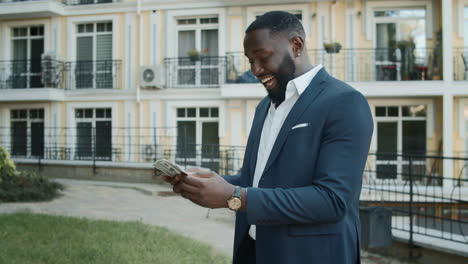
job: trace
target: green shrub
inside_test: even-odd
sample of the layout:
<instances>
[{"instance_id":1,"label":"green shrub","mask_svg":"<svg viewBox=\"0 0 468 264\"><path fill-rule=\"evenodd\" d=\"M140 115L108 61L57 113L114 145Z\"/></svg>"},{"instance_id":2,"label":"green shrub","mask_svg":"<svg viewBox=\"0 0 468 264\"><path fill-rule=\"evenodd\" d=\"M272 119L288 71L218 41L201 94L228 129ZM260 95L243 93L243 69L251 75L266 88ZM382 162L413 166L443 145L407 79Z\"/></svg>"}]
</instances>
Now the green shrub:
<instances>
[{"instance_id":1,"label":"green shrub","mask_svg":"<svg viewBox=\"0 0 468 264\"><path fill-rule=\"evenodd\" d=\"M47 178L33 172L17 171L14 163L10 158L8 151L4 148L0 146L0 201L6 202L19 201L41 201L53 199L54 197L58 196L59 190L64 189L62 185L58 183L49 181Z\"/></svg>"},{"instance_id":2,"label":"green shrub","mask_svg":"<svg viewBox=\"0 0 468 264\"><path fill-rule=\"evenodd\" d=\"M0 146L0 182L1 184L3 178L7 178L12 177L15 175L16 171L16 167L14 163L10 158L10 156L8 152L5 148Z\"/></svg>"}]
</instances>

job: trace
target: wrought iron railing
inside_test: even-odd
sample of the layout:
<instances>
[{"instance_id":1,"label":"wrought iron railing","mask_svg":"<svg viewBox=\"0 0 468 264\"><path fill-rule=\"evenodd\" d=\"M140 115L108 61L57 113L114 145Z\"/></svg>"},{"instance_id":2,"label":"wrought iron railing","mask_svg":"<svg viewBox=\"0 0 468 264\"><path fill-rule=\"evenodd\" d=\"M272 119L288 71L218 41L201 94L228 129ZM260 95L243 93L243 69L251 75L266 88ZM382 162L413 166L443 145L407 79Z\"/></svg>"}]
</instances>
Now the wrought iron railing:
<instances>
[{"instance_id":1,"label":"wrought iron railing","mask_svg":"<svg viewBox=\"0 0 468 264\"><path fill-rule=\"evenodd\" d=\"M457 81L468 81L468 47L458 47L453 49L453 62L454 80Z\"/></svg>"},{"instance_id":2,"label":"wrought iron railing","mask_svg":"<svg viewBox=\"0 0 468 264\"><path fill-rule=\"evenodd\" d=\"M78 89L117 89L120 87L121 67L121 60L89 60L85 61L66 62L65 67L67 82L66 87L71 90Z\"/></svg>"},{"instance_id":3,"label":"wrought iron railing","mask_svg":"<svg viewBox=\"0 0 468 264\"><path fill-rule=\"evenodd\" d=\"M22 60L0 61L0 89L16 89L39 88L61 88L60 82L63 78L63 62L55 60L47 59L42 60L40 59L33 59L29 60Z\"/></svg>"},{"instance_id":4,"label":"wrought iron railing","mask_svg":"<svg viewBox=\"0 0 468 264\"><path fill-rule=\"evenodd\" d=\"M224 80L224 69L226 62L225 57L211 56L198 56L196 57L189 57L167 58L164 59L164 65L166 77L166 86L170 88L213 88L220 87Z\"/></svg>"},{"instance_id":5,"label":"wrought iron railing","mask_svg":"<svg viewBox=\"0 0 468 264\"><path fill-rule=\"evenodd\" d=\"M404 51L397 48L393 49L344 49L337 53L327 53L324 49L310 50L307 51L311 64L322 64L330 74L342 80L350 82L359 81L398 81L421 80L437 80L441 79L442 68L438 63L440 56L438 50L427 48L421 48L408 51ZM250 65L242 52L233 52L227 53L226 74L226 83L253 83L258 82L250 70Z\"/></svg>"},{"instance_id":6,"label":"wrought iron railing","mask_svg":"<svg viewBox=\"0 0 468 264\"><path fill-rule=\"evenodd\" d=\"M162 127L151 127L135 128L90 126L66 127L43 127L42 131L34 130L25 126L21 129L10 127L0 127L0 144L8 149L14 159L35 159L39 163L49 160L73 160L90 161L95 165L100 162L124 162L139 163L152 162L162 158L170 160L182 166L197 166L211 169L226 175L234 174L239 171L244 153L244 147L225 146L220 144L197 144L186 141L194 135L180 135L176 128Z\"/></svg>"},{"instance_id":7,"label":"wrought iron railing","mask_svg":"<svg viewBox=\"0 0 468 264\"><path fill-rule=\"evenodd\" d=\"M410 245L414 245L414 234L422 235L460 243L468 243L468 158L462 157L447 157L437 156L382 153L369 154L367 165L363 176L363 185L361 195L361 203L365 205L383 206L392 209L392 229L406 234ZM454 169L452 175L444 175L442 169L444 160L452 160Z\"/></svg>"},{"instance_id":8,"label":"wrought iron railing","mask_svg":"<svg viewBox=\"0 0 468 264\"><path fill-rule=\"evenodd\" d=\"M404 233L412 246L414 242L414 235L422 235L459 243L468 243L468 157L445 157L415 152L402 154L388 153L370 153L362 178L362 190L360 200L363 205L383 206L392 210L392 229L396 232ZM150 163L161 158L168 159L184 167L199 166L208 168L224 175L236 174L241 168L245 147L225 146L218 144L196 144L190 141L195 135L178 134L181 130L169 127L121 127L99 126L55 127L42 127L41 133L36 126L34 132L25 125L15 127L0 127L0 144L8 149L15 160L30 159L40 165L46 161L71 160L88 161L96 168L103 162ZM443 165L445 161L452 161L454 170L448 175L444 175Z\"/></svg>"}]
</instances>

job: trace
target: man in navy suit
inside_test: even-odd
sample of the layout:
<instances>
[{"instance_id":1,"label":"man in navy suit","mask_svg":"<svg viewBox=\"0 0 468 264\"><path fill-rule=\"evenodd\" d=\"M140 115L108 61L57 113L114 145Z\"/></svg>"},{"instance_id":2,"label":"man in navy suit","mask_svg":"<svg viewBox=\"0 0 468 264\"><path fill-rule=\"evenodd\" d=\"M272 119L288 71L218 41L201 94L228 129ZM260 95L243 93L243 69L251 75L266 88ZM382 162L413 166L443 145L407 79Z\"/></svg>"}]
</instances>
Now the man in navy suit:
<instances>
[{"instance_id":1,"label":"man in navy suit","mask_svg":"<svg viewBox=\"0 0 468 264\"><path fill-rule=\"evenodd\" d=\"M244 157L243 166L239 175L222 177L213 172L206 172L194 169L187 174L165 179L174 185L174 191L202 206L212 208L229 208L236 211L236 225L234 247L234 263L245 264L251 263L286 264L353 264L360 263L359 244L360 223L359 218L359 200L363 172L373 130L373 122L368 103L362 94L343 82L331 77L321 65L310 65L307 55L304 30L300 22L294 15L280 11L273 11L259 17L247 28L244 43L245 55L249 60L252 72L266 88L268 95L257 106Z\"/></svg>"}]
</instances>

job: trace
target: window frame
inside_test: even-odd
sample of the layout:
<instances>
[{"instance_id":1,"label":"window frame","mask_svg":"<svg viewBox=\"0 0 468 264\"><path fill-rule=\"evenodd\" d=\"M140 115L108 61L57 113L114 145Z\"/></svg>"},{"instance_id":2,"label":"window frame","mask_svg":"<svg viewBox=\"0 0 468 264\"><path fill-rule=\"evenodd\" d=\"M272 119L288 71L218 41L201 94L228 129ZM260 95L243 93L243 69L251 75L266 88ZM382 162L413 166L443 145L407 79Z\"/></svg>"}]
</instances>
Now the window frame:
<instances>
[{"instance_id":1,"label":"window frame","mask_svg":"<svg viewBox=\"0 0 468 264\"><path fill-rule=\"evenodd\" d=\"M390 9L392 10L400 8L402 9L415 8L422 8L426 10L426 40L432 39L434 31L433 23L433 19L434 15L432 1L426 0L416 0L412 1L401 1L396 2L380 1L368 1L363 4L362 18L363 20L363 30L366 35L368 41L373 41L373 47L375 47L375 30L374 11L378 11L384 9L388 10Z\"/></svg>"},{"instance_id":2,"label":"window frame","mask_svg":"<svg viewBox=\"0 0 468 264\"><path fill-rule=\"evenodd\" d=\"M43 155L45 155L47 143L46 128L46 109L42 106L34 106L32 107L20 107L10 108L8 112L9 116L9 120L10 130L11 131L13 122L26 122L26 158L32 157L32 123L43 123L43 150L42 148ZM32 118L30 116L30 110L43 110L43 116L41 119L40 117ZM12 112L26 110L26 117L24 118L19 117L15 118L12 117ZM10 151L11 149L11 153L13 149L13 144L11 132L9 138L11 146Z\"/></svg>"},{"instance_id":3,"label":"window frame","mask_svg":"<svg viewBox=\"0 0 468 264\"><path fill-rule=\"evenodd\" d=\"M114 60L118 57L116 52L120 50L120 44L117 37L120 35L118 15L103 15L99 16L95 16L73 17L68 18L67 32L71 33L67 40L67 61L76 61L77 50L76 43L78 31L77 28L77 24L99 23L104 22L112 22L112 59ZM133 46L129 48L134 48Z\"/></svg>"},{"instance_id":4,"label":"window frame","mask_svg":"<svg viewBox=\"0 0 468 264\"><path fill-rule=\"evenodd\" d=\"M265 13L271 11L280 10L293 13L301 12L302 18L301 22L304 28L306 38L311 38L311 16L310 9L309 5L305 4L294 4L286 5L282 5L278 5L258 6L251 6L247 7L247 18L245 22L246 26L253 22L257 15Z\"/></svg>"},{"instance_id":5,"label":"window frame","mask_svg":"<svg viewBox=\"0 0 468 264\"><path fill-rule=\"evenodd\" d=\"M165 46L165 54L167 58L174 58L178 56L178 34L177 27L183 25L177 25L177 19L180 19L194 17L209 17L218 16L218 56L223 56L226 52L226 18L226 8L203 8L201 9L172 10L167 12L166 18L167 32L167 36ZM173 47L177 47L177 49L171 48Z\"/></svg>"},{"instance_id":6,"label":"window frame","mask_svg":"<svg viewBox=\"0 0 468 264\"><path fill-rule=\"evenodd\" d=\"M397 154L403 154L403 121L426 121L426 133L425 137L426 147L426 153L427 151L428 129L431 124L430 122L430 118L432 110L430 104L423 102L409 102L395 103L389 102L386 104L382 104L372 105L372 111L374 114L375 129L374 136L374 152L378 153L377 145L379 132L378 129L378 123L397 123ZM375 173L373 180L380 182L383 182L387 180L394 180L399 184L403 184L405 180L402 179L401 174L403 170L403 166L409 162L401 156L397 156L395 160L388 160L382 159L378 160L376 156L372 165L373 169L376 173L377 165L396 165L397 178L388 178L390 179L377 178ZM425 105L426 114L424 117L420 116L403 116L402 108L408 106L415 106L418 105ZM376 116L376 110L379 107L398 107L398 116ZM420 161L414 160L412 165L426 165L426 161Z\"/></svg>"}]
</instances>

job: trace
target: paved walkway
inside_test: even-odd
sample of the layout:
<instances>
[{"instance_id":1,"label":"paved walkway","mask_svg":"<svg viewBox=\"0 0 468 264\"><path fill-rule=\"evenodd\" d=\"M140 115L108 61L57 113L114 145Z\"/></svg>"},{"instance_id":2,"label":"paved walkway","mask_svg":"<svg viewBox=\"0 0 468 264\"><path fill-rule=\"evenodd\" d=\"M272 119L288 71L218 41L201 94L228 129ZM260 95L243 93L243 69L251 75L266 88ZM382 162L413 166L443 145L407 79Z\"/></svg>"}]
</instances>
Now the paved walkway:
<instances>
[{"instance_id":1,"label":"paved walkway","mask_svg":"<svg viewBox=\"0 0 468 264\"><path fill-rule=\"evenodd\" d=\"M27 203L6 203L0 204L0 213L9 213L25 209L33 212L102 219L125 221L134 220L153 225L162 226L181 234L206 243L212 246L216 251L232 256L234 228L234 213L226 209L209 210L201 208L178 196L173 196L171 187L167 185L119 183L60 179L56 181L60 181L66 188L61 197L49 202ZM398 261L363 252L363 264L403 264Z\"/></svg>"}]
</instances>

